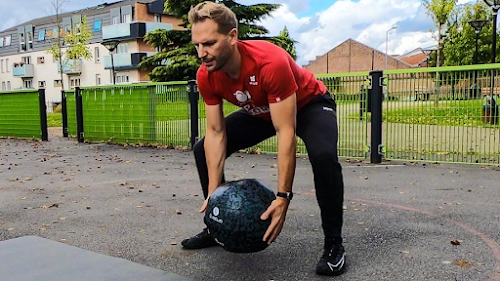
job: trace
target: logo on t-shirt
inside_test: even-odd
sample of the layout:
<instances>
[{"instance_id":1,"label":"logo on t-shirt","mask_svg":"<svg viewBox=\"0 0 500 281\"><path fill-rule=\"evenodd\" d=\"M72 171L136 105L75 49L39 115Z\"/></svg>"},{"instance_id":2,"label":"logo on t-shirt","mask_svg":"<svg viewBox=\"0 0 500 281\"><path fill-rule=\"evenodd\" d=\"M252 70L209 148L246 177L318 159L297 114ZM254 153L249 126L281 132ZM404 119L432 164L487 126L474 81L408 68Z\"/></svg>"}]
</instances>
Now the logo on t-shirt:
<instances>
[{"instance_id":1,"label":"logo on t-shirt","mask_svg":"<svg viewBox=\"0 0 500 281\"><path fill-rule=\"evenodd\" d=\"M258 82L256 82L256 76L254 75L255 76L250 76L250 80L249 84L255 86L259 85L258 84Z\"/></svg>"},{"instance_id":2,"label":"logo on t-shirt","mask_svg":"<svg viewBox=\"0 0 500 281\"><path fill-rule=\"evenodd\" d=\"M242 91L238 90L233 94L238 102L243 103L244 103L248 102L251 98L251 96L249 92L247 91Z\"/></svg>"}]
</instances>

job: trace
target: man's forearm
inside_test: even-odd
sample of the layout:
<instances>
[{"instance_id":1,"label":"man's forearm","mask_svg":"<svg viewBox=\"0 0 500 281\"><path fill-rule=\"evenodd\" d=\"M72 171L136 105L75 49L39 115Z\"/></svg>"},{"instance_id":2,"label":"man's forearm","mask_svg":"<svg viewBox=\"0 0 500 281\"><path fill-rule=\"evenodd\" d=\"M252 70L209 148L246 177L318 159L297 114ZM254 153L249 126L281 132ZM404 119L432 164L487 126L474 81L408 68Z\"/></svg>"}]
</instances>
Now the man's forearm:
<instances>
[{"instance_id":1,"label":"man's forearm","mask_svg":"<svg viewBox=\"0 0 500 281\"><path fill-rule=\"evenodd\" d=\"M207 132L204 145L206 155L209 181L208 192L209 195L221 184L223 171L226 155L226 137L225 133L221 132Z\"/></svg>"},{"instance_id":2,"label":"man's forearm","mask_svg":"<svg viewBox=\"0 0 500 281\"><path fill-rule=\"evenodd\" d=\"M283 192L288 192L292 191L292 186L295 172L296 160L296 138L294 129L283 130L284 131L277 132L278 142L278 191Z\"/></svg>"}]
</instances>

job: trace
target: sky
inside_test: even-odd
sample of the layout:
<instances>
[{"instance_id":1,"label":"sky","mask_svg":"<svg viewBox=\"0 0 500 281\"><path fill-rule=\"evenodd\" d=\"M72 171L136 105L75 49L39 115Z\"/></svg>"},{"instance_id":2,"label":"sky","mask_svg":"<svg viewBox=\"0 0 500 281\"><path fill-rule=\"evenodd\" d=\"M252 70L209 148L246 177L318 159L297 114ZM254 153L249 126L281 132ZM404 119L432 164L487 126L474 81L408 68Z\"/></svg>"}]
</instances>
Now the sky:
<instances>
[{"instance_id":1,"label":"sky","mask_svg":"<svg viewBox=\"0 0 500 281\"><path fill-rule=\"evenodd\" d=\"M296 46L299 64L304 65L327 52L346 40L351 38L385 53L387 41L388 53L393 55L406 53L420 47L436 46L436 42L430 31L434 28L434 24L421 4L421 0L239 0L235 1L241 4L250 5L260 3L268 3L281 4L280 8L275 11L268 17L264 18L260 24L267 28L270 36L277 35L286 26L292 38L299 42ZM0 31L30 20L48 15L49 0L0 0ZM101 4L106 0L68 0L64 7L65 12L77 10ZM477 0L458 0L459 5ZM396 24L397 29L389 31ZM116 0L107 0L108 3Z\"/></svg>"}]
</instances>

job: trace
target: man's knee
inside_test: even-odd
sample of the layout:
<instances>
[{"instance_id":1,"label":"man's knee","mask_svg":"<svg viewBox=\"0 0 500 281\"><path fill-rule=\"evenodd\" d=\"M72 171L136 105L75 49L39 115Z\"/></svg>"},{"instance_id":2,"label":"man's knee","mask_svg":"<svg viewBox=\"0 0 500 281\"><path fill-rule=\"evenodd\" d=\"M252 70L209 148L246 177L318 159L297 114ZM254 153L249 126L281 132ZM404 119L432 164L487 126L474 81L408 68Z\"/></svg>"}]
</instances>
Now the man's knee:
<instances>
[{"instance_id":1,"label":"man's knee","mask_svg":"<svg viewBox=\"0 0 500 281\"><path fill-rule=\"evenodd\" d=\"M310 162L314 165L338 165L339 163L337 152L335 149L315 149L314 151L310 152L309 151L309 156Z\"/></svg>"}]
</instances>

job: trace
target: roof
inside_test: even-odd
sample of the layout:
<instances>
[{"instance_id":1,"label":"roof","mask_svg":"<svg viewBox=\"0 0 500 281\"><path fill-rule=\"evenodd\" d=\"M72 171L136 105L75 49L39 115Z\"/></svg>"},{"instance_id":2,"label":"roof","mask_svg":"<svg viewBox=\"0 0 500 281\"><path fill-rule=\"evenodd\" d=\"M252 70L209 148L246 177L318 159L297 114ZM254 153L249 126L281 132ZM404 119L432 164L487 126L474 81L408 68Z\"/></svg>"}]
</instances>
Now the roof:
<instances>
[{"instance_id":1,"label":"roof","mask_svg":"<svg viewBox=\"0 0 500 281\"><path fill-rule=\"evenodd\" d=\"M367 45L355 40L351 38L350 38L345 41L341 43L335 47L331 49L324 54L316 57L316 60L321 57L325 56L326 55L332 51L340 46L349 42L355 42L355 43L363 46L377 53L381 54L385 56L386 55L385 53L371 47ZM388 55L390 58L400 62L409 66L411 66L409 64L404 61L403 61L396 56ZM309 61L307 65L306 66L310 65L313 61Z\"/></svg>"},{"instance_id":2,"label":"roof","mask_svg":"<svg viewBox=\"0 0 500 281\"><path fill-rule=\"evenodd\" d=\"M424 53L421 53L419 54L407 57L404 57L400 58L400 60L405 62L410 65L414 67L418 66L424 61L426 61L427 57Z\"/></svg>"}]
</instances>

